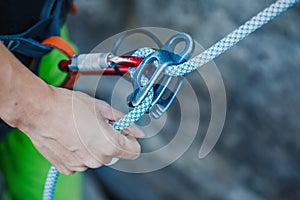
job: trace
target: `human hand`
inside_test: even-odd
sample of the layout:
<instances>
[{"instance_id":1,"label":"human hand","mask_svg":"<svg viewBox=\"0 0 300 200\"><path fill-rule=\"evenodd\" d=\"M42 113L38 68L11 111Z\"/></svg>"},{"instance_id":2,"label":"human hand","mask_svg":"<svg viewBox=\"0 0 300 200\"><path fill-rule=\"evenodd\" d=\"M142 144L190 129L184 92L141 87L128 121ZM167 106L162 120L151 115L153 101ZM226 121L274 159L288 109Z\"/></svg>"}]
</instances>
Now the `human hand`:
<instances>
[{"instance_id":1,"label":"human hand","mask_svg":"<svg viewBox=\"0 0 300 200\"><path fill-rule=\"evenodd\" d=\"M33 114L29 115L25 123L19 127L26 135L28 135L33 143L43 156L48 160L63 174L69 175L77 171L83 171L89 168L97 168L110 162L113 157L128 159L134 159L138 157L140 152L140 146L135 138L143 138L143 132L134 125L120 133L113 129L111 124L121 118L123 114L113 108L103 101L94 99L83 93L71 91L65 89L49 86L49 90L45 93L48 98L40 105L35 105L44 110L37 115Z\"/></svg>"},{"instance_id":2,"label":"human hand","mask_svg":"<svg viewBox=\"0 0 300 200\"><path fill-rule=\"evenodd\" d=\"M63 174L69 175L77 171L83 171L89 168L96 168L110 162L113 157L117 157L125 159L134 159L138 157L140 152L140 147L136 138L143 138L143 133L136 126L132 126L120 133L115 130L110 124L121 118L123 114L113 109L105 102L92 98L85 94L51 86L47 84L31 72L6 49L4 45L0 42L0 86L0 116L6 123L23 131L30 139L43 156L48 160Z\"/></svg>"}]
</instances>

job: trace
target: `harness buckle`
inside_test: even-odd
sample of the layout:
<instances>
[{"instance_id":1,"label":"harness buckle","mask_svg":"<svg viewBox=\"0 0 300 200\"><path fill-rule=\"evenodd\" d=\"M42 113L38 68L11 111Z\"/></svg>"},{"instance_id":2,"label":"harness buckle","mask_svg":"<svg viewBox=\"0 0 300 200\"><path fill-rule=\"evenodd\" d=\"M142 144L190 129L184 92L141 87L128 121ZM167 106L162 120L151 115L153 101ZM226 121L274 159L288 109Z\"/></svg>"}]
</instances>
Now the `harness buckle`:
<instances>
[{"instance_id":1,"label":"harness buckle","mask_svg":"<svg viewBox=\"0 0 300 200\"><path fill-rule=\"evenodd\" d=\"M139 66L136 70L133 75L133 81L134 91L131 95L128 100L129 105L134 107L139 105L144 99L152 88L154 89L154 97L151 105L149 110L154 118L160 118L163 114L170 106L174 100L184 80L184 76L174 77L165 74L165 69L169 66L174 65L178 65L185 62L190 59L194 51L194 42L190 35L184 33L180 33L171 37L165 44L162 48L154 52L142 60ZM184 49L181 53L177 54L174 53L177 46L181 41L185 43ZM145 85L143 85L143 80L145 77L149 78L149 82Z\"/></svg>"}]
</instances>

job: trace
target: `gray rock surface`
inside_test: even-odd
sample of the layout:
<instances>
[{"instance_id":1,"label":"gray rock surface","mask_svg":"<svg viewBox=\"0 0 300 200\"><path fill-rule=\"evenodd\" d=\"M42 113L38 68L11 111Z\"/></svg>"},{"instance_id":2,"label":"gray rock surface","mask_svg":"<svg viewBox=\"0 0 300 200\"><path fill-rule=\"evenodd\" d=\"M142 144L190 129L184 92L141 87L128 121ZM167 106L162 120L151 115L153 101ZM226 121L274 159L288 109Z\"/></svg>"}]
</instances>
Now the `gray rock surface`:
<instances>
[{"instance_id":1,"label":"gray rock surface","mask_svg":"<svg viewBox=\"0 0 300 200\"><path fill-rule=\"evenodd\" d=\"M215 60L224 80L228 102L226 122L222 135L215 148L208 157L202 160L197 159L198 151L211 113L206 107L210 100L205 91L198 91L197 95L201 100L203 124L195 141L191 147L180 159L170 166L159 171L146 174L128 174L105 168L101 168L95 172L101 177L101 187L105 188L109 198L124 199L226 199L230 200L275 199L300 199L300 147L298 143L300 139L300 100L299 96L300 84L299 80L300 70L300 4L293 8ZM208 1L200 0L133 0L127 1L115 0L90 1L78 1L79 14L69 18L69 23L71 36L83 52L88 52L96 45L107 37L126 29L140 27L152 26L169 28L189 33L201 44L206 48L274 1L248 0L212 0ZM167 136L162 136L160 140L168 140ZM198 82L200 89L203 83Z\"/></svg>"}]
</instances>

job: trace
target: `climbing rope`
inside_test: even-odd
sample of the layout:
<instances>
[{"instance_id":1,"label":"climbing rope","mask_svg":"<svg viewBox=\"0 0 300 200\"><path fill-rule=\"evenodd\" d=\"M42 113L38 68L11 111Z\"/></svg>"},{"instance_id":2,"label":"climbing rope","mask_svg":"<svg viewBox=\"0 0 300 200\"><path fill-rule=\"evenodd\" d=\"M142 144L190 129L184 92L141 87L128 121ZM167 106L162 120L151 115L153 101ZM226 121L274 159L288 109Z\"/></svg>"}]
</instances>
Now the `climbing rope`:
<instances>
[{"instance_id":1,"label":"climbing rope","mask_svg":"<svg viewBox=\"0 0 300 200\"><path fill-rule=\"evenodd\" d=\"M244 24L225 37L215 44L203 52L192 59L182 64L178 65L168 66L165 71L166 74L172 76L181 76L187 74L209 62L232 47L233 46L249 35L281 14L289 8L296 4L300 0L277 0L277 1L261 12L252 18ZM133 123L140 119L147 111L150 107L153 96L153 90L150 91L143 101L130 112L125 116L117 122L112 125L116 130L121 131L125 129ZM44 200L53 200L57 179L60 173L51 165L46 181L43 197ZM133 56L144 58L154 52L154 50L150 48L141 48L134 53ZM145 77L142 80L142 85L146 85L148 81ZM134 70L135 69L131 69L130 73L133 74Z\"/></svg>"},{"instance_id":2,"label":"climbing rope","mask_svg":"<svg viewBox=\"0 0 300 200\"><path fill-rule=\"evenodd\" d=\"M200 54L196 56L188 61L182 64L178 65L168 66L165 73L171 76L181 76L187 74L211 61L221 54L223 53L242 40L246 37L272 20L294 5L300 1L298 0L278 0L267 8L255 16L228 35ZM145 57L154 52L154 50L149 48L144 48L137 51L136 55L141 57Z\"/></svg>"}]
</instances>

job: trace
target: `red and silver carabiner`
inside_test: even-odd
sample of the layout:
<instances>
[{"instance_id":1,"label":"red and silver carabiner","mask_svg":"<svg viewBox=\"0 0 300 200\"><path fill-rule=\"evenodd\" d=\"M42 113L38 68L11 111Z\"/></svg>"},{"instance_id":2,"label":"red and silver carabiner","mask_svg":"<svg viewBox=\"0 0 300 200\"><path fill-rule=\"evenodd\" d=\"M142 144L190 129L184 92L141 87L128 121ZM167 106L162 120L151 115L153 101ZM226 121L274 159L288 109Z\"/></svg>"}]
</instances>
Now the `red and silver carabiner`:
<instances>
[{"instance_id":1,"label":"red and silver carabiner","mask_svg":"<svg viewBox=\"0 0 300 200\"><path fill-rule=\"evenodd\" d=\"M128 72L130 67L138 67L143 59L138 57L130 56L116 56L110 53L93 53L89 54L80 54L73 57L69 60L65 60L61 62L59 67L64 71L75 71L80 73L89 75L93 74L114 75L124 74Z\"/></svg>"}]
</instances>

